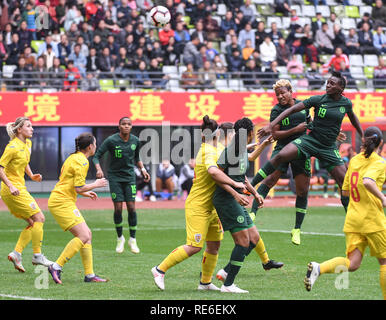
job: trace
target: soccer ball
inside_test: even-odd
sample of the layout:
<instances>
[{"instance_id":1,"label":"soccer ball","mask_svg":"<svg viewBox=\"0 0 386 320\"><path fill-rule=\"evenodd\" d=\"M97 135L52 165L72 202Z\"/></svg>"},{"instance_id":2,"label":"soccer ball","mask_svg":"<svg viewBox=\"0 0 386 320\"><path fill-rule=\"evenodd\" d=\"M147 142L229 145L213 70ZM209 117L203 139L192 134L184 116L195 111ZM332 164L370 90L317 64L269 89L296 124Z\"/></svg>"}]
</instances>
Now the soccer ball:
<instances>
[{"instance_id":1,"label":"soccer ball","mask_svg":"<svg viewBox=\"0 0 386 320\"><path fill-rule=\"evenodd\" d=\"M157 7L153 7L150 11L149 16L150 23L157 27L162 27L169 23L171 18L171 15L169 11L166 7L162 6L155 6Z\"/></svg>"}]
</instances>

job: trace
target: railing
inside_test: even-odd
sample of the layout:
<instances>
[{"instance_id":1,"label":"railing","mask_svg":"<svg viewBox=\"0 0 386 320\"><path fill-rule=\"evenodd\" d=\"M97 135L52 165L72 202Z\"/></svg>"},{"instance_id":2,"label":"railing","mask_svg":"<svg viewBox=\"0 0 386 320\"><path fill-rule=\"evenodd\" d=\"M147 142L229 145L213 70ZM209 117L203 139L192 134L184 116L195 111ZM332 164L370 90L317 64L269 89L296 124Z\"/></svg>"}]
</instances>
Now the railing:
<instances>
[{"instance_id":1,"label":"railing","mask_svg":"<svg viewBox=\"0 0 386 320\"><path fill-rule=\"evenodd\" d=\"M50 72L21 72L13 71L12 74L3 72L0 78L1 91L60 91L64 90L75 91L108 91L112 92L125 91L138 91L149 90L170 91L201 90L210 91L246 91L255 90L259 91L272 90L272 85L279 79L287 79L291 81L295 89L314 90L324 90L326 80L330 75L326 74L317 79L312 79L306 74L297 74L262 72L229 72L219 73L191 72L192 78L184 78L183 72L172 73L146 72L146 76L137 71L125 69L114 72L97 72L89 76L85 74L74 75L79 79L71 79L65 76L64 72L59 74ZM370 79L362 74L352 74L352 78L348 80L346 88L350 90L359 90L372 91L386 88L386 79Z\"/></svg>"}]
</instances>

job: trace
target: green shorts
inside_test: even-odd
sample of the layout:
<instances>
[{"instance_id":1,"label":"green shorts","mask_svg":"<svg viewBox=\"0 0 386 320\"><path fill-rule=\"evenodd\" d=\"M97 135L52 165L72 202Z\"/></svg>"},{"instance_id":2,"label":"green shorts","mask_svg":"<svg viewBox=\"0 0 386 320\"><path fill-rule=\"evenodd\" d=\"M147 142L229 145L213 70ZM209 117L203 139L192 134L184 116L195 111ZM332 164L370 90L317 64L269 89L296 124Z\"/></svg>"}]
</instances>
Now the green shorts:
<instances>
[{"instance_id":1,"label":"green shorts","mask_svg":"<svg viewBox=\"0 0 386 320\"><path fill-rule=\"evenodd\" d=\"M307 159L297 159L290 162L288 162L280 164L277 170L282 171L280 172L286 173L288 170L289 165L291 165L291 169L293 177L294 179L297 175L301 174L304 174L309 177L311 176L311 163L310 158L305 158ZM277 155L284 147L279 146L281 147L276 146L272 153L271 158L271 159Z\"/></svg>"},{"instance_id":2,"label":"green shorts","mask_svg":"<svg viewBox=\"0 0 386 320\"><path fill-rule=\"evenodd\" d=\"M109 184L111 197L114 203L115 202L128 202L135 201L136 195L136 184L132 184L127 182L118 182L113 180L109 180Z\"/></svg>"},{"instance_id":3,"label":"green shorts","mask_svg":"<svg viewBox=\"0 0 386 320\"><path fill-rule=\"evenodd\" d=\"M303 159L310 158L312 155L320 160L320 164L322 168L326 168L329 173L335 167L344 165L344 161L341 157L339 152L335 145L330 146L326 146L322 144L316 139L309 135L304 135L291 142L298 148L299 159Z\"/></svg>"},{"instance_id":4,"label":"green shorts","mask_svg":"<svg viewBox=\"0 0 386 320\"><path fill-rule=\"evenodd\" d=\"M222 196L216 196L216 193L213 198L213 203L221 222L224 231L228 230L232 233L251 228L254 224L249 215L246 209L239 204L233 197L229 198L226 198Z\"/></svg>"}]
</instances>

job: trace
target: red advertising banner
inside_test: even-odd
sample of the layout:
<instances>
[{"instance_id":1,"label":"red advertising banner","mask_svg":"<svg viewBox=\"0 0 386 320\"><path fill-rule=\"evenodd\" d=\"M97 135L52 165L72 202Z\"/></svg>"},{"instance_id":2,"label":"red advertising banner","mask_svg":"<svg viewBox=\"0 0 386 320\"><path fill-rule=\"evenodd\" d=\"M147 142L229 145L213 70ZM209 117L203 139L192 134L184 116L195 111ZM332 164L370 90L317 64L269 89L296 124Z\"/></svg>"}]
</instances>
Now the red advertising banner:
<instances>
[{"instance_id":1,"label":"red advertising banner","mask_svg":"<svg viewBox=\"0 0 386 320\"><path fill-rule=\"evenodd\" d=\"M129 116L133 121L135 125L160 125L164 122L169 122L173 125L197 125L201 124L203 116L207 114L218 122L234 121L243 117L248 117L256 123L268 122L271 109L277 102L275 94L271 92L188 92L181 93L165 92L143 92L133 93L123 92L119 93L87 92L71 93L67 92L53 93L20 93L2 92L0 96L0 125L4 125L20 116L28 116L35 126L72 126L81 125L116 126L118 119L124 116ZM344 93L353 103L354 111L359 118L361 122L385 122L386 112L386 93ZM298 99L302 100L313 95L323 94L319 92L301 92L294 94Z\"/></svg>"}]
</instances>

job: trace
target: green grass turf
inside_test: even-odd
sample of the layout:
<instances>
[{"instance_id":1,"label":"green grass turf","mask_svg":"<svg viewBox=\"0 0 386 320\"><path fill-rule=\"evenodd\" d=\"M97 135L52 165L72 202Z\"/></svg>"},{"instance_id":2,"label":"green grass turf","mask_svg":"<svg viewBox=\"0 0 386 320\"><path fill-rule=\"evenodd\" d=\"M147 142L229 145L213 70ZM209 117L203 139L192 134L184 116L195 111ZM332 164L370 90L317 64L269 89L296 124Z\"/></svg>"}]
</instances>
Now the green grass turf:
<instances>
[{"instance_id":1,"label":"green grass turf","mask_svg":"<svg viewBox=\"0 0 386 320\"><path fill-rule=\"evenodd\" d=\"M24 222L13 217L7 212L0 212L0 299L31 297L46 299L93 299L188 300L262 299L266 300L295 299L322 299L383 299L379 283L379 266L377 260L369 255L367 250L361 267L357 272L348 274L349 288L340 290L336 289L335 284L338 275L324 275L317 281L311 293L306 291L303 284L307 263L314 260L320 262L336 256L345 256L345 239L341 230L344 222L344 212L342 208L310 208L302 227L303 232L325 233L328 235L303 234L301 246L291 244L289 232L293 226L295 217L293 208L262 209L257 218L257 226L260 230L270 257L284 262L285 266L280 270L264 271L257 255L254 251L247 258L236 280L236 284L241 288L249 290L250 294L240 295L198 291L201 252L168 271L165 278L166 290L162 293L154 284L150 269L161 262L174 248L185 243L185 222L183 210L138 210L138 225L137 238L141 253L137 255L130 253L126 246L125 253L115 254L116 236L113 226L111 211L83 211L84 217L93 231L93 242L94 270L99 275L110 279L109 283L83 283L83 270L79 253L64 266L62 277L63 285L55 285L49 275L48 289L36 289L35 282L41 274L35 273L35 268L31 263L32 249L30 243L23 253L23 264L27 271L23 274L16 271L7 259L7 254L12 251ZM43 252L49 259L56 260L66 244L72 237L69 232L63 232L56 223L50 213L45 212L46 217ZM227 263L234 243L227 232L221 247L216 272ZM124 215L125 226L124 233L128 240L127 211ZM214 279L214 283L220 287L220 282Z\"/></svg>"}]
</instances>

